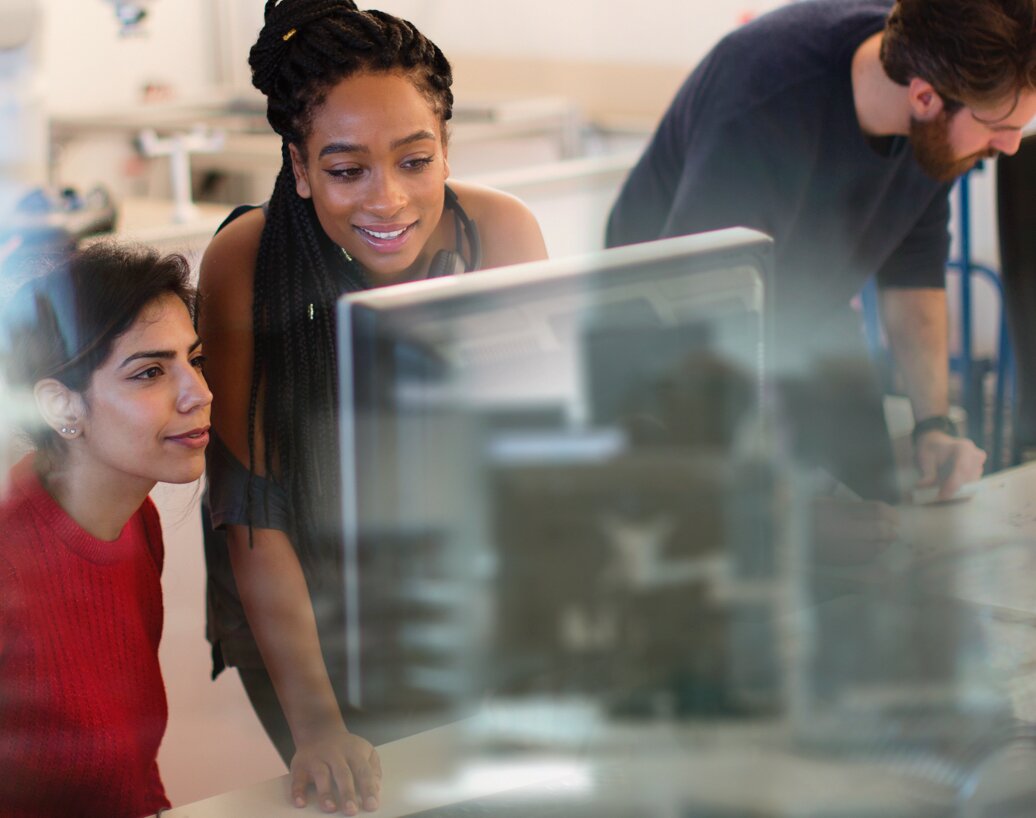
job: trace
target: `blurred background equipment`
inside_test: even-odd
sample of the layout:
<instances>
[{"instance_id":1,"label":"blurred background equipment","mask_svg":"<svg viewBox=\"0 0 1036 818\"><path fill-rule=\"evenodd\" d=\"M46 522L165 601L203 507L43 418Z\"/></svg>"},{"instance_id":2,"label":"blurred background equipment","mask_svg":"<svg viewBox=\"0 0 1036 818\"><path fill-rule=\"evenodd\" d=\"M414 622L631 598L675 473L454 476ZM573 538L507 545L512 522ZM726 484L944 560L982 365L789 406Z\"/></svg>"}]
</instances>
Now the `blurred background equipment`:
<instances>
[{"instance_id":1,"label":"blurred background equipment","mask_svg":"<svg viewBox=\"0 0 1036 818\"><path fill-rule=\"evenodd\" d=\"M198 125L189 131L176 133L161 139L153 129L146 129L141 132L138 138L140 150L147 157L165 156L169 158L171 188L174 208L172 218L175 223L185 223L197 218L198 210L192 202L191 186L190 157L191 153L209 153L221 151L224 143L224 133Z\"/></svg>"},{"instance_id":2,"label":"blurred background equipment","mask_svg":"<svg viewBox=\"0 0 1036 818\"><path fill-rule=\"evenodd\" d=\"M0 297L18 280L31 273L31 267L69 249L83 236L110 231L115 227L115 208L108 190L95 186L83 194L71 188L48 188L50 158L49 133L42 54L44 33L42 0L6 0L0 9L0 98L5 102L0 107L0 273L7 281L0 289ZM122 34L138 32L150 0L103 0L112 3Z\"/></svg>"},{"instance_id":3,"label":"blurred background equipment","mask_svg":"<svg viewBox=\"0 0 1036 818\"><path fill-rule=\"evenodd\" d=\"M147 6L151 0L106 0L113 4L117 21L120 27L120 35L128 36L141 33L143 22L148 15Z\"/></svg>"},{"instance_id":4,"label":"blurred background equipment","mask_svg":"<svg viewBox=\"0 0 1036 818\"><path fill-rule=\"evenodd\" d=\"M0 246L8 247L8 252L0 255L0 275L5 281L5 290L59 260L65 254L74 249L82 238L112 231L116 221L116 209L107 191L101 187L96 187L82 194L70 188L55 190L45 187L35 187L26 191L8 214L0 228Z\"/></svg>"}]
</instances>

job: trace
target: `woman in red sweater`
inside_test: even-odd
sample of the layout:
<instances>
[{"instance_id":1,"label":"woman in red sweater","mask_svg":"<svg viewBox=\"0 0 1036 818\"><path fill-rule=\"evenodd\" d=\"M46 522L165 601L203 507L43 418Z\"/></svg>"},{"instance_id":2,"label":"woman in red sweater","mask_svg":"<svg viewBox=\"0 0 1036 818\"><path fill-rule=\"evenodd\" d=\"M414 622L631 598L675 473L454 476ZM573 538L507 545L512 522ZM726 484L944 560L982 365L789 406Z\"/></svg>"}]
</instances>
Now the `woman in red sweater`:
<instances>
[{"instance_id":1,"label":"woman in red sweater","mask_svg":"<svg viewBox=\"0 0 1036 818\"><path fill-rule=\"evenodd\" d=\"M197 480L203 472L211 396L201 371L203 358L193 323L195 299L184 258L101 244L75 254L65 266L22 287L5 310L0 342L9 393L30 423L36 450L14 466L0 505L0 816L103 816L137 818L169 806L155 761L168 716L158 657L163 617L160 580L164 551L158 516L148 494L157 481L183 483Z\"/></svg>"}]
</instances>

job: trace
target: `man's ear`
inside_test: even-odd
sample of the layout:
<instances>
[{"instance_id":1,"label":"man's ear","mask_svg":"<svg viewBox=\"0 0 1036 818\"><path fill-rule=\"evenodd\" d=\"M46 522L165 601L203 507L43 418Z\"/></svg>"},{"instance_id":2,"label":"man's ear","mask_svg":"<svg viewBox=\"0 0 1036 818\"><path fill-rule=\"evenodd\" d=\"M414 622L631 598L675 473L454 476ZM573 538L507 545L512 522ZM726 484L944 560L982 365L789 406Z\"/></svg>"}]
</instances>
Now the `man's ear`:
<instances>
[{"instance_id":1,"label":"man's ear","mask_svg":"<svg viewBox=\"0 0 1036 818\"><path fill-rule=\"evenodd\" d=\"M305 165L301 157L299 150L295 144L289 144L288 148L291 158L292 168L296 184L296 191L299 196L303 198L311 198L312 194Z\"/></svg>"},{"instance_id":2,"label":"man's ear","mask_svg":"<svg viewBox=\"0 0 1036 818\"><path fill-rule=\"evenodd\" d=\"M919 121L925 122L932 121L944 111L944 102L941 96L930 83L922 79L914 77L908 85L908 98L912 117Z\"/></svg>"},{"instance_id":3,"label":"man's ear","mask_svg":"<svg viewBox=\"0 0 1036 818\"><path fill-rule=\"evenodd\" d=\"M66 440L71 440L81 435L83 430L81 423L84 413L85 405L80 394L74 391L55 379L47 378L36 383L33 390L37 407L46 424Z\"/></svg>"}]
</instances>

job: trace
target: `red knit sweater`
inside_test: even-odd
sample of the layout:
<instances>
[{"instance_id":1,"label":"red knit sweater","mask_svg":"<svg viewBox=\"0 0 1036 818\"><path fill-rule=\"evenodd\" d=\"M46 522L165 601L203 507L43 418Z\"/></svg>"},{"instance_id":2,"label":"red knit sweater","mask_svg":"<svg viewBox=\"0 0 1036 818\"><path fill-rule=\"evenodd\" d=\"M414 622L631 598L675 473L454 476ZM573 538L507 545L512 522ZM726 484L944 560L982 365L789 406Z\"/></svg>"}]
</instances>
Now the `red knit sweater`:
<instances>
[{"instance_id":1,"label":"red knit sweater","mask_svg":"<svg viewBox=\"0 0 1036 818\"><path fill-rule=\"evenodd\" d=\"M14 467L10 492L0 502L0 817L95 816L138 818L169 806L155 761L167 719L167 705L157 657L163 619L160 577L164 553L158 513L148 499L112 543L98 540L79 527L48 494L35 475L31 455Z\"/></svg>"}]
</instances>

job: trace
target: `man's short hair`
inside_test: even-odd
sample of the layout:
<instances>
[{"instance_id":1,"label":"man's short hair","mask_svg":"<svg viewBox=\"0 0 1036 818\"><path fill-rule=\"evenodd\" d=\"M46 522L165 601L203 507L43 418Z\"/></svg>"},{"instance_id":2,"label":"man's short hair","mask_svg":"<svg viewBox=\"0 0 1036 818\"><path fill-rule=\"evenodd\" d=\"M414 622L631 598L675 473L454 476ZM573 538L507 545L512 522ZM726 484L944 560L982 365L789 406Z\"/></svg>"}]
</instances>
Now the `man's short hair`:
<instances>
[{"instance_id":1,"label":"man's short hair","mask_svg":"<svg viewBox=\"0 0 1036 818\"><path fill-rule=\"evenodd\" d=\"M885 72L896 84L907 85L915 77L929 82L951 108L966 104L995 104L1018 96L1021 91L1036 88L1036 0L897 0L887 20L880 55Z\"/></svg>"}]
</instances>

